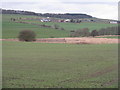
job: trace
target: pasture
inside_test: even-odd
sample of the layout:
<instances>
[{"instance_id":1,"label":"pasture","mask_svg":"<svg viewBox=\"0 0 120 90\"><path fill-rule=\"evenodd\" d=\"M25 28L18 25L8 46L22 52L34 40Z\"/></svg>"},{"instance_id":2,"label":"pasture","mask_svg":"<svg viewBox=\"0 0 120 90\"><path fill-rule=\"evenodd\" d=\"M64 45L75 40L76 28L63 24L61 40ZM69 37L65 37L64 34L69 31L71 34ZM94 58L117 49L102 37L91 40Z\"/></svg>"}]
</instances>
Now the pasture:
<instances>
[{"instance_id":1,"label":"pasture","mask_svg":"<svg viewBox=\"0 0 120 90\"><path fill-rule=\"evenodd\" d=\"M21 15L9 15L11 16L7 15L3 15L3 20L2 25L3 29L2 27L2 33L3 37L1 38L7 38L5 39L12 38L17 38L20 31L23 30L30 30L34 31L37 35L37 38L43 38L58 37L62 37L69 36L69 33L66 31L62 31L49 28L44 28L39 26L27 24L19 23L14 22L9 19L12 18L16 18L21 17L19 16ZM24 18L26 15L24 16L23 14ZM22 17L22 14L21 16Z\"/></svg>"},{"instance_id":2,"label":"pasture","mask_svg":"<svg viewBox=\"0 0 120 90\"><path fill-rule=\"evenodd\" d=\"M2 62L3 68L2 66L3 71L2 74L3 84L3 88L117 88L118 86L118 44L73 44L53 43L49 43L27 42L7 41L3 41L2 48L3 49L2 54L3 55ZM4 14L3 17L2 28L3 26L2 33L2 38L5 39L17 38L18 35L21 30L30 30L34 31L37 35L36 39L41 38L47 38L54 37L56 38L69 37L71 29L72 30L74 30L82 28L88 28L92 31L94 29L98 29L107 27L116 26L115 24L110 24L90 23L82 23L78 24L72 23L60 23L46 22L42 23L37 20L22 20L26 22L31 22L35 24L41 24L52 25L57 24L61 27L65 28L65 30L57 30L52 28L42 27L41 26L22 23L18 23L10 20L12 18L39 18L35 16L33 16L8 14Z\"/></svg>"},{"instance_id":3,"label":"pasture","mask_svg":"<svg viewBox=\"0 0 120 90\"><path fill-rule=\"evenodd\" d=\"M50 44L42 43L22 42L17 42L3 41L3 88L50 88L54 87L58 88L62 87L63 88L104 88L116 88L118 87L117 83L118 83L117 79L118 79L118 55L117 48L118 50L117 44L108 44L94 45L90 45L84 44L86 45L68 44Z\"/></svg>"},{"instance_id":4,"label":"pasture","mask_svg":"<svg viewBox=\"0 0 120 90\"><path fill-rule=\"evenodd\" d=\"M17 19L21 17L21 18L41 18L37 16L21 15L7 14L3 14L3 23L2 21L3 30L2 35L3 33L3 38L7 38L5 39L12 38L16 38L21 30L33 30L36 34L37 32L37 38L45 38L56 37L54 38L58 37L56 38L61 37L68 37L70 36L70 32L71 30L75 30L85 28L89 28L90 31L95 30L93 29L99 30L99 29L108 27L117 26L116 24L112 24L96 23L79 23L81 24L75 23L66 23L50 22L40 22L40 20L38 19L39 20L34 19L36 20L32 19L34 20L19 20L17 21L22 21L31 23L43 25L43 24L53 26L55 24L57 24L60 28L64 28L66 30L58 30L51 28L43 27L36 25L27 24L23 23L17 23L13 21L9 20L12 18L13 18Z\"/></svg>"},{"instance_id":5,"label":"pasture","mask_svg":"<svg viewBox=\"0 0 120 90\"><path fill-rule=\"evenodd\" d=\"M118 26L116 24L112 24L100 23L96 23L92 22L94 23L88 22L84 23L86 22L82 23L67 23L53 22L42 22L34 20L23 20L27 22L31 22L37 24L41 24L50 25L51 26L56 24L57 25L61 28L63 28L67 31L76 30L85 28L89 28L90 31L94 30L98 30L102 28L112 27L113 26Z\"/></svg>"}]
</instances>

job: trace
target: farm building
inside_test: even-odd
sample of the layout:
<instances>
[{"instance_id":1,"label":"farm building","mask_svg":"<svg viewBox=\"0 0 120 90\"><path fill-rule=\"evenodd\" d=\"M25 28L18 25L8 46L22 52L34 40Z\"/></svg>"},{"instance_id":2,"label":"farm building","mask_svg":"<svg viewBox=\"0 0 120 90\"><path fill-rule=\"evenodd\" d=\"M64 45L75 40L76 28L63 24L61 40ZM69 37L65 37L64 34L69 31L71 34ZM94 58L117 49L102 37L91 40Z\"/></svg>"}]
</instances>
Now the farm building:
<instances>
[{"instance_id":1,"label":"farm building","mask_svg":"<svg viewBox=\"0 0 120 90\"><path fill-rule=\"evenodd\" d=\"M63 21L65 22L70 22L70 19L66 19L66 20Z\"/></svg>"},{"instance_id":2,"label":"farm building","mask_svg":"<svg viewBox=\"0 0 120 90\"><path fill-rule=\"evenodd\" d=\"M110 21L109 23L113 24L117 24L119 22L115 21Z\"/></svg>"},{"instance_id":3,"label":"farm building","mask_svg":"<svg viewBox=\"0 0 120 90\"><path fill-rule=\"evenodd\" d=\"M59 20L59 22L64 22L63 18L62 20Z\"/></svg>"},{"instance_id":4,"label":"farm building","mask_svg":"<svg viewBox=\"0 0 120 90\"><path fill-rule=\"evenodd\" d=\"M50 22L52 20L48 19L42 19L39 21L44 22Z\"/></svg>"}]
</instances>

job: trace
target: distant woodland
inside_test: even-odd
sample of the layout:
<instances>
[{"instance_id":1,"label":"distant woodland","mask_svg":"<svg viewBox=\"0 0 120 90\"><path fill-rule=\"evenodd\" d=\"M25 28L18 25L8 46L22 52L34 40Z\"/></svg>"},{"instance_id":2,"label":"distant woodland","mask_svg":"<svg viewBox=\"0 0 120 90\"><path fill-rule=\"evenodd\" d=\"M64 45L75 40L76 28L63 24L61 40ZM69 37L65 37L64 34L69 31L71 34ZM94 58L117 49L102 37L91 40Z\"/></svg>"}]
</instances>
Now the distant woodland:
<instances>
[{"instance_id":1,"label":"distant woodland","mask_svg":"<svg viewBox=\"0 0 120 90\"><path fill-rule=\"evenodd\" d=\"M69 19L73 19L86 18L92 18L92 16L85 14L77 14L73 13L75 14L69 13L61 14L57 14L53 13L55 14L51 13L47 13L41 14L43 13L38 13L27 11L13 10L9 10L1 9L1 13L4 14L16 14L29 15L39 16L48 17L58 18Z\"/></svg>"}]
</instances>

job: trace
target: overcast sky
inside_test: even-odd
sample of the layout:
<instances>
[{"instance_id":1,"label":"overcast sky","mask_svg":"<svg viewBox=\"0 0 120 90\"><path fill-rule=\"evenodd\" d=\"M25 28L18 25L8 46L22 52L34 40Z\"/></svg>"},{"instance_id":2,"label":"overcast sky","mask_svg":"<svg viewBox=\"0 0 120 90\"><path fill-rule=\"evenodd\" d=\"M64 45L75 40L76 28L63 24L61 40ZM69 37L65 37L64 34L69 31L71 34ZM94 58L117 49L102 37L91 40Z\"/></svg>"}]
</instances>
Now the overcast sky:
<instances>
[{"instance_id":1,"label":"overcast sky","mask_svg":"<svg viewBox=\"0 0 120 90\"><path fill-rule=\"evenodd\" d=\"M91 15L94 17L106 19L116 19L117 21L118 17L118 4L119 0L2 0L2 4L1 8L6 9L23 10L27 11L31 11L39 13L82 13L86 14Z\"/></svg>"}]
</instances>

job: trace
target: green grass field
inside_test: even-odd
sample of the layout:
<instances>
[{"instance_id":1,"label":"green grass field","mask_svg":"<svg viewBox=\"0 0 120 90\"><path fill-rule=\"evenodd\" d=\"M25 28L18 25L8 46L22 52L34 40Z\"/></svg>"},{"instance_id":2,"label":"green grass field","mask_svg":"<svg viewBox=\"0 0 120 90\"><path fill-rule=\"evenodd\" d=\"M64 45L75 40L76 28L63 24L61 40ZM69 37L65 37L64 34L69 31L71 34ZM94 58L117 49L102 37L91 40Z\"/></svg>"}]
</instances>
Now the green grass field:
<instances>
[{"instance_id":1,"label":"green grass field","mask_svg":"<svg viewBox=\"0 0 120 90\"><path fill-rule=\"evenodd\" d=\"M2 61L3 77L2 75L3 83L3 88L117 88L118 86L118 45L116 44L101 44L97 45L91 44L58 44L48 43L50 44L44 43L22 42L3 41L2 52L2 57L3 55ZM70 33L70 30L82 28L86 27L90 29L90 30L113 26L115 25L113 24L109 24L87 23L76 24L70 23L57 23L61 27L65 28L65 31L52 29L53 28L46 28L34 25L20 23L16 23L12 21L10 21L10 18L20 18L18 17L27 18L36 18L35 16L17 15L12 15L5 14L3 17L2 28L3 26L2 33L3 37L1 37L5 39L10 38L17 38L18 35L21 30L30 30L34 31L37 35L37 38L48 38L52 36L53 37L68 37ZM39 24L38 20L34 21L35 20L27 20L27 22L33 22ZM44 23L48 25L52 25L55 23L50 22L48 23Z\"/></svg>"},{"instance_id":2,"label":"green grass field","mask_svg":"<svg viewBox=\"0 0 120 90\"><path fill-rule=\"evenodd\" d=\"M42 24L51 25L51 26L55 24L59 25L61 29L62 27L66 30L58 30L51 28L41 27L36 25L26 24L20 23L16 23L10 20L12 18L16 18L16 19L21 17L22 18L37 18L37 16L33 16L21 15L7 14L3 14L3 20L2 24L3 30L2 29L3 38L17 38L18 35L21 30L31 30L35 31L36 35L37 33L37 38L43 38L58 37L68 37L70 36L70 32L71 30L75 30L85 28L89 28L90 30L91 31L95 29L100 30L98 29L109 27L116 26L118 25L112 24L96 23L82 23L78 24L74 23L65 23L49 22L40 22L40 20L22 20L22 21L35 23L36 24Z\"/></svg>"},{"instance_id":3,"label":"green grass field","mask_svg":"<svg viewBox=\"0 0 120 90\"><path fill-rule=\"evenodd\" d=\"M53 26L55 24L59 25L60 29L62 27L63 28L67 31L76 30L85 28L89 28L90 31L94 30L98 30L102 28L113 27L114 26L118 26L116 24L112 24L98 23L93 23L89 22L83 23L67 23L53 22L40 22L40 19L39 21L33 20L25 20L23 21L30 22L38 24L43 24Z\"/></svg>"},{"instance_id":4,"label":"green grass field","mask_svg":"<svg viewBox=\"0 0 120 90\"><path fill-rule=\"evenodd\" d=\"M57 30L49 28L44 28L39 26L26 24L20 23L16 23L10 20L10 18L17 18L21 16L19 15L3 15L3 17L2 28L3 26L2 30L3 28L2 33L3 37L1 38L17 38L20 31L23 30L30 30L34 31L37 35L37 38L43 38L58 37L65 37L69 36L69 33L66 31ZM26 15L22 15L25 17L26 17Z\"/></svg>"},{"instance_id":5,"label":"green grass field","mask_svg":"<svg viewBox=\"0 0 120 90\"><path fill-rule=\"evenodd\" d=\"M22 42L14 42L4 41L3 44L3 88L50 88L54 87L59 88L61 87L66 88L102 88L106 87L117 88L118 68L117 70L118 60L117 44L89 45L66 44L48 44L42 43Z\"/></svg>"}]
</instances>

